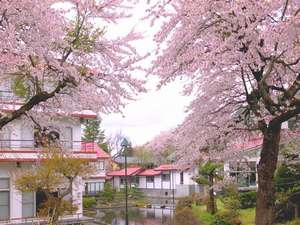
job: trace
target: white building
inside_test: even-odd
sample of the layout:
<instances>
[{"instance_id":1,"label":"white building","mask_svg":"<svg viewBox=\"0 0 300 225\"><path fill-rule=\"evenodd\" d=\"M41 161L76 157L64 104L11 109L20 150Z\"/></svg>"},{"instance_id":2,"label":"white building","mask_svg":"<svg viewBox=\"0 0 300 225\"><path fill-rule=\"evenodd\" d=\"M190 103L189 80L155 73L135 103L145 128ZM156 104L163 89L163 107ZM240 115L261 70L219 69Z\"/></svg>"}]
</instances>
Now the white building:
<instances>
[{"instance_id":1,"label":"white building","mask_svg":"<svg viewBox=\"0 0 300 225\"><path fill-rule=\"evenodd\" d=\"M128 182L129 186L134 186L142 191L146 196L151 197L160 197L167 198L188 196L194 192L201 192L202 190L201 186L196 183L191 178L196 175L197 170L193 168L194 169L187 169L182 171L178 169L173 165L162 165L152 169L143 169L139 167L129 167L127 171L128 178ZM114 171L107 174L108 176L112 177L112 183L115 188L119 189L124 187L125 181L125 169L121 169L123 170Z\"/></svg>"},{"instance_id":2,"label":"white building","mask_svg":"<svg viewBox=\"0 0 300 225\"><path fill-rule=\"evenodd\" d=\"M103 150L95 143L89 143L84 146L89 150L92 150L97 152L97 159L96 161L91 163L95 169L95 172L88 178L84 179L85 185L85 190L84 194L89 196L91 195L95 195L100 192L103 191L105 182L106 180L106 174L108 170L110 167L111 159L111 155L107 153Z\"/></svg>"},{"instance_id":3,"label":"white building","mask_svg":"<svg viewBox=\"0 0 300 225\"><path fill-rule=\"evenodd\" d=\"M24 169L33 167L40 160L46 160L41 157L42 148L34 131L33 126L19 119L12 122L8 128L1 129L0 136L0 223L12 224L36 220L37 211L44 200L45 196L41 193L22 193L15 188L14 183L17 174ZM70 117L66 117L62 115L58 115L53 121L51 125L51 130L53 127L53 133L63 144L65 149L71 154L76 157L90 160L94 163L99 164L99 169L102 173L96 174L88 179L87 183L97 180L97 176L104 176L103 165L104 161L109 157L98 148L93 143L81 142L81 120L85 118L94 118L97 116L93 113L76 113ZM73 204L78 208L77 212L72 215L68 216L62 219L78 219L83 218L82 211L82 196L85 189L84 182L79 178L74 183L72 193ZM12 109L5 109L8 111Z\"/></svg>"},{"instance_id":4,"label":"white building","mask_svg":"<svg viewBox=\"0 0 300 225\"><path fill-rule=\"evenodd\" d=\"M256 190L258 185L257 180L258 180L257 173L257 166L259 162L260 149L262 144L262 138L256 137L257 138L252 138L236 145L237 146L231 146L232 150L226 151L221 155L224 161L224 171L225 175L232 177L234 181L237 185L239 190L243 191L252 190Z\"/></svg>"},{"instance_id":5,"label":"white building","mask_svg":"<svg viewBox=\"0 0 300 225\"><path fill-rule=\"evenodd\" d=\"M224 151L220 157L224 160L224 170L225 174L231 176L234 180L238 187L240 191L256 190L258 186L257 166L259 162L260 158L260 151L262 147L263 138L259 136L255 137L251 137L247 139L242 142L238 143L233 146L231 146L229 150ZM287 122L282 125L283 130L281 134L281 145L286 144L297 139L300 137L298 132L286 132L290 127ZM283 160L282 155L279 154L279 162Z\"/></svg>"}]
</instances>

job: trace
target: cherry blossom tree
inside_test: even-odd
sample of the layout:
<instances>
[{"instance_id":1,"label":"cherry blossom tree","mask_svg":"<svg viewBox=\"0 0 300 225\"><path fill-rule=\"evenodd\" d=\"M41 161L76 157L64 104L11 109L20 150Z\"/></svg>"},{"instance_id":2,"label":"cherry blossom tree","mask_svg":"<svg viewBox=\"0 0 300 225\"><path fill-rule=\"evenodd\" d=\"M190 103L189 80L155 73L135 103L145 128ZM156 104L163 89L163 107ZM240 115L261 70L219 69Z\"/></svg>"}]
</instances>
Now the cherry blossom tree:
<instances>
[{"instance_id":1,"label":"cherry blossom tree","mask_svg":"<svg viewBox=\"0 0 300 225\"><path fill-rule=\"evenodd\" d=\"M87 110L106 113L119 111L120 107L128 100L133 99L135 94L144 90L142 81L134 78L129 74L136 69L135 63L141 59L130 42L141 37L133 31L122 37L114 37L109 32L110 26L115 25L120 19L128 17L125 11L129 11L129 6L127 2L122 0L105 0L101 1L87 0L47 0L43 1L33 0L2 0L0 4L0 70L1 90L12 91L15 97L6 102L2 101L0 124L0 128L25 114L36 116L36 112L42 111L44 115L54 113L63 112L67 115L78 111ZM11 108L7 103L16 106Z\"/></svg>"},{"instance_id":2,"label":"cherry blossom tree","mask_svg":"<svg viewBox=\"0 0 300 225\"><path fill-rule=\"evenodd\" d=\"M193 153L183 154L188 160L194 158L201 146L205 145L207 139L216 137L221 139L230 135L240 135L247 131L259 132L263 139L260 161L258 167L258 186L256 216L256 225L269 225L274 223L274 194L275 190L273 178L277 163L282 123L286 121L300 113L300 101L299 97L300 81L300 2L287 0L261 1L254 1L242 0L238 1L190 0L159 0L151 3L149 18L163 23L161 30L156 34L155 39L158 45L156 58L153 63L153 73L159 75L161 79L161 85L165 85L179 77L187 78L190 82L185 86L186 93L195 95L195 100L189 105L189 113L185 121L178 129L176 135L180 136L179 142L185 144L184 152L192 149Z\"/></svg>"}]
</instances>

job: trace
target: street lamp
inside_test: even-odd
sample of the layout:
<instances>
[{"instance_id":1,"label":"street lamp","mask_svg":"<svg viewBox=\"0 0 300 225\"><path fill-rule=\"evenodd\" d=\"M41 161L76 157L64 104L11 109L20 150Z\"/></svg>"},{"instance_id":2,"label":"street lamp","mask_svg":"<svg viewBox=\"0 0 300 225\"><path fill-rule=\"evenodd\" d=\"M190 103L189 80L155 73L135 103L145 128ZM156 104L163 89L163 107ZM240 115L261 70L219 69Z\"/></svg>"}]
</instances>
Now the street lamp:
<instances>
[{"instance_id":1,"label":"street lamp","mask_svg":"<svg viewBox=\"0 0 300 225\"><path fill-rule=\"evenodd\" d=\"M129 225L128 220L129 222L128 217L128 185L127 168L127 150L129 146L130 148L130 144L126 138L124 138L121 143L121 148L122 146L125 160L125 225Z\"/></svg>"}]
</instances>

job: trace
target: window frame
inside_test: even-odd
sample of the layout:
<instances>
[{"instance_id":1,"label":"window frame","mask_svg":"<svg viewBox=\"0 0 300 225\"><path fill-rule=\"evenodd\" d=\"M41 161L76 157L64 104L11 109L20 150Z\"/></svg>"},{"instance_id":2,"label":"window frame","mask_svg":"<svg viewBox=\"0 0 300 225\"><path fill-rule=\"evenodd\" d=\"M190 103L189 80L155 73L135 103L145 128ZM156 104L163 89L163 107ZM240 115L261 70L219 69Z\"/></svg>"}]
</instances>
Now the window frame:
<instances>
[{"instance_id":1,"label":"window frame","mask_svg":"<svg viewBox=\"0 0 300 225\"><path fill-rule=\"evenodd\" d=\"M154 183L154 176L146 176L146 183ZM150 180L150 181L149 182L149 180Z\"/></svg>"},{"instance_id":2,"label":"window frame","mask_svg":"<svg viewBox=\"0 0 300 225\"><path fill-rule=\"evenodd\" d=\"M7 205L1 205L1 204L0 202L0 206L5 206L3 207L7 206L8 212L7 218L0 219L1 220L9 220L10 218L10 206L11 202L10 195L11 194L10 191L11 193L10 188L10 178L6 177L0 177L0 180L7 180L8 182L7 187L3 188L0 187L0 192L7 193L8 195L8 201Z\"/></svg>"},{"instance_id":3,"label":"window frame","mask_svg":"<svg viewBox=\"0 0 300 225\"><path fill-rule=\"evenodd\" d=\"M171 174L169 173L162 173L162 182L170 182L171 180Z\"/></svg>"},{"instance_id":4,"label":"window frame","mask_svg":"<svg viewBox=\"0 0 300 225\"><path fill-rule=\"evenodd\" d=\"M33 192L25 193L27 192L22 192L22 203L21 201L22 209L22 217L27 218L35 217L36 209L36 202L35 204L36 200L35 193ZM25 216L24 214L23 207L28 207L26 206L30 205L32 204L33 207L32 208L33 211L31 216ZM32 194L32 202L25 202L25 204L24 204L23 200L24 201L23 195L26 194L30 194L28 193Z\"/></svg>"},{"instance_id":5,"label":"window frame","mask_svg":"<svg viewBox=\"0 0 300 225\"><path fill-rule=\"evenodd\" d=\"M252 187L257 185L257 180L256 176L257 172L257 165L256 161L250 161L246 162L229 162L229 175L234 178L235 182L238 186L239 187ZM255 185L252 181L251 183L251 178L252 178L255 177ZM233 165L230 163L235 163L236 165L231 166ZM243 167L242 163L243 164L248 164ZM248 165L248 169L247 167Z\"/></svg>"}]
</instances>

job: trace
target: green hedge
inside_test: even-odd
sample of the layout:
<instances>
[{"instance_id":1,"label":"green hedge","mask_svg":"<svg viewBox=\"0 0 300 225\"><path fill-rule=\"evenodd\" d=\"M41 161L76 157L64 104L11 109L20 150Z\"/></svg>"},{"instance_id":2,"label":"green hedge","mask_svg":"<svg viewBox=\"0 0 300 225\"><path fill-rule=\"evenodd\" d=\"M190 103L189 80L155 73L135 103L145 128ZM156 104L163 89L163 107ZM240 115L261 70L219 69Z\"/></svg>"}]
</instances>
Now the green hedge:
<instances>
[{"instance_id":1,"label":"green hedge","mask_svg":"<svg viewBox=\"0 0 300 225\"><path fill-rule=\"evenodd\" d=\"M83 200L83 207L86 208L91 208L94 204L95 206L97 202L95 197L84 197Z\"/></svg>"},{"instance_id":2,"label":"green hedge","mask_svg":"<svg viewBox=\"0 0 300 225\"><path fill-rule=\"evenodd\" d=\"M256 206L256 192L254 191L249 191L247 192L241 192L239 195L241 206L242 209L252 208Z\"/></svg>"}]
</instances>

